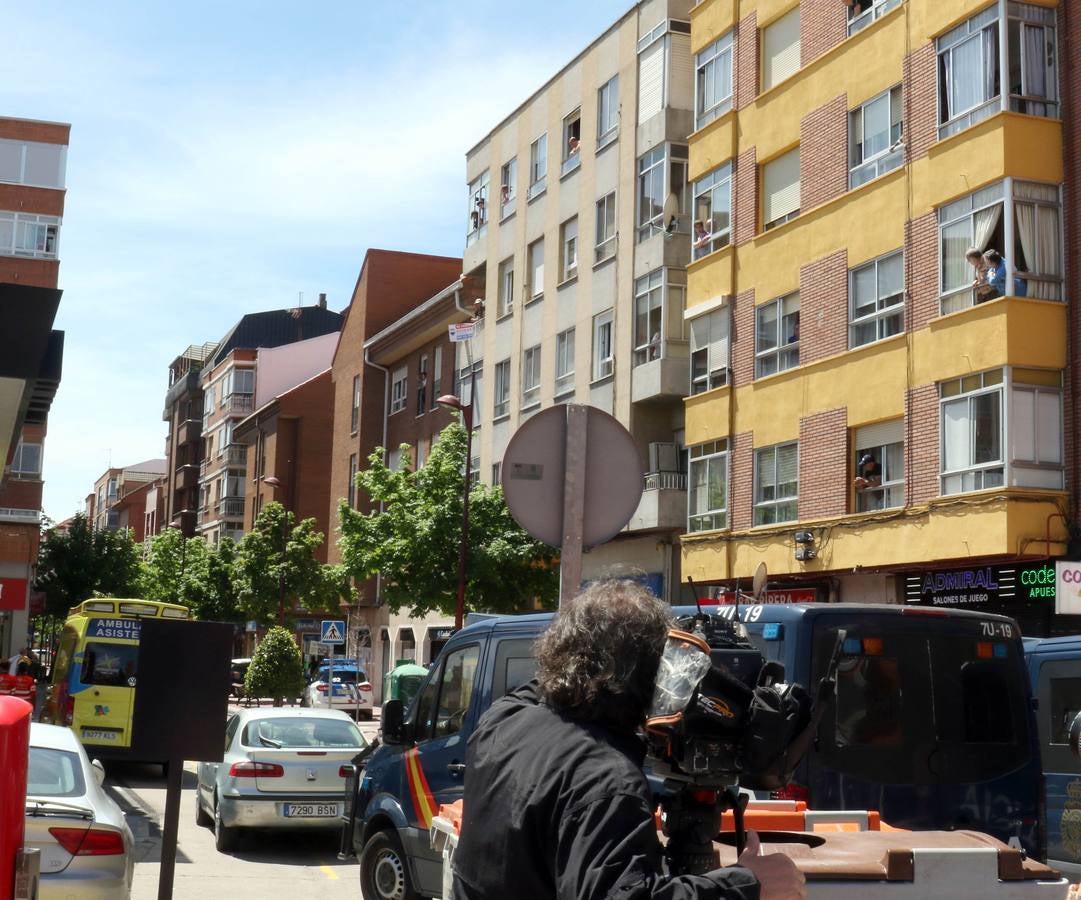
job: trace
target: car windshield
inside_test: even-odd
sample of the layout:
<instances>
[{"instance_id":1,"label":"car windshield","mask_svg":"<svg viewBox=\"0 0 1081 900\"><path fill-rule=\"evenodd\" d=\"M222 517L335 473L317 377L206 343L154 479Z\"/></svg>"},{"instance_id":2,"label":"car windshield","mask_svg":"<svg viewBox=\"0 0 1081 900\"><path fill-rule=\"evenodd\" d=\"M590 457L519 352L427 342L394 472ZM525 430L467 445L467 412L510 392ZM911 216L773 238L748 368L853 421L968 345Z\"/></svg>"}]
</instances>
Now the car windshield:
<instances>
[{"instance_id":1,"label":"car windshield","mask_svg":"<svg viewBox=\"0 0 1081 900\"><path fill-rule=\"evenodd\" d=\"M31 746L29 750L27 785L27 795L41 797L77 797L86 794L86 789L80 757L77 753L57 749Z\"/></svg>"},{"instance_id":2,"label":"car windshield","mask_svg":"<svg viewBox=\"0 0 1081 900\"><path fill-rule=\"evenodd\" d=\"M248 723L242 734L242 744L252 747L273 747L281 749L308 748L363 748L367 744L358 727L352 722L335 719L308 717L275 717L255 720Z\"/></svg>"}]
</instances>

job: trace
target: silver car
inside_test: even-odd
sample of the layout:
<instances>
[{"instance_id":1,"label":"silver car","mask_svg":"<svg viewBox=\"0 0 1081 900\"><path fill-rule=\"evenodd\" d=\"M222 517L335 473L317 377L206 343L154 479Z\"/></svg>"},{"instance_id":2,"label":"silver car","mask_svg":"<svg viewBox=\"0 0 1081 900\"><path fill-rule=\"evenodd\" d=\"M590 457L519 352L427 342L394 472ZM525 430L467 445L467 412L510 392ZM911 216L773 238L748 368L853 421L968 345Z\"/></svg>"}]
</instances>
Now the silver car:
<instances>
[{"instance_id":1,"label":"silver car","mask_svg":"<svg viewBox=\"0 0 1081 900\"><path fill-rule=\"evenodd\" d=\"M133 837L120 806L103 790L104 770L98 762L92 762L70 728L31 722L24 846L40 850L39 900L77 897L81 900L128 898L131 890L134 864Z\"/></svg>"},{"instance_id":2,"label":"silver car","mask_svg":"<svg viewBox=\"0 0 1081 900\"><path fill-rule=\"evenodd\" d=\"M239 710L227 720L226 747L223 763L200 762L197 772L197 824L214 827L217 849L225 853L235 849L239 832L244 829L267 828L298 830L339 828L346 774L353 757L367 745L357 725L342 711L288 708L264 708Z\"/></svg>"}]
</instances>

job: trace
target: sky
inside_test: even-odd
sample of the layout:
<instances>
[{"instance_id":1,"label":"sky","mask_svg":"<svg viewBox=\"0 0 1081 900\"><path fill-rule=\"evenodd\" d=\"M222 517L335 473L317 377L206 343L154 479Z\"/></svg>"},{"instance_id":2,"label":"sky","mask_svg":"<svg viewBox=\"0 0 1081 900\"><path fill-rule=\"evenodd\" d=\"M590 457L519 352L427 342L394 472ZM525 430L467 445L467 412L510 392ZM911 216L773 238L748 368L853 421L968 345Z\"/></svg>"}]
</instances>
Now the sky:
<instances>
[{"instance_id":1,"label":"sky","mask_svg":"<svg viewBox=\"0 0 1081 900\"><path fill-rule=\"evenodd\" d=\"M21 4L0 0L6 39L0 61L0 115L71 123L65 213L59 243L62 299L55 327L66 331L63 378L50 414L44 461L44 512L57 522L76 512L104 470L164 456L166 429L162 414L169 364L189 345L217 340L245 313L312 303L325 291L330 309L345 309L367 248L381 248L459 256L465 244L465 152L634 4L629 0L548 0L544 4L493 0L333 1L311 5L264 0L82 3Z\"/></svg>"}]
</instances>

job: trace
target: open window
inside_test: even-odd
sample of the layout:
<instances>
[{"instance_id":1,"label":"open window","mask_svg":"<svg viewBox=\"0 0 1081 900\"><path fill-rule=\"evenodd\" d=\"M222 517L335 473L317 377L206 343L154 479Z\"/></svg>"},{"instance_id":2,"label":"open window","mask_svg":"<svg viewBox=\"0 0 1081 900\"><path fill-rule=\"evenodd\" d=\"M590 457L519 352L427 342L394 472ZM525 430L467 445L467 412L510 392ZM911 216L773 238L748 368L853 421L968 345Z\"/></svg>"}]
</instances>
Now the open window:
<instances>
[{"instance_id":1,"label":"open window","mask_svg":"<svg viewBox=\"0 0 1081 900\"><path fill-rule=\"evenodd\" d=\"M901 165L904 157L901 85L875 96L849 114L849 187L854 188Z\"/></svg>"},{"instance_id":2,"label":"open window","mask_svg":"<svg viewBox=\"0 0 1081 900\"><path fill-rule=\"evenodd\" d=\"M670 236L680 230L680 218L686 214L687 161L688 153L686 145L660 144L638 159L637 195L637 240L641 242L660 232Z\"/></svg>"},{"instance_id":3,"label":"open window","mask_svg":"<svg viewBox=\"0 0 1081 900\"><path fill-rule=\"evenodd\" d=\"M902 0L844 0L848 10L848 32L850 36L861 30L891 10L899 6Z\"/></svg>"},{"instance_id":4,"label":"open window","mask_svg":"<svg viewBox=\"0 0 1081 900\"><path fill-rule=\"evenodd\" d=\"M854 456L853 463L853 484L855 492L855 509L858 513L902 506L904 502L904 420L898 419L866 426L855 430L853 437Z\"/></svg>"},{"instance_id":5,"label":"open window","mask_svg":"<svg viewBox=\"0 0 1081 900\"><path fill-rule=\"evenodd\" d=\"M546 189L547 161L547 133L541 135L531 144L530 155L530 164L529 183L527 199L531 200L543 193Z\"/></svg>"},{"instance_id":6,"label":"open window","mask_svg":"<svg viewBox=\"0 0 1081 900\"><path fill-rule=\"evenodd\" d=\"M515 212L516 206L517 176L518 163L516 157L510 160L501 167L500 190L500 221Z\"/></svg>"},{"instance_id":7,"label":"open window","mask_svg":"<svg viewBox=\"0 0 1081 900\"><path fill-rule=\"evenodd\" d=\"M488 200L489 174L487 170L470 184L468 190L467 246L479 239L487 224L488 218Z\"/></svg>"},{"instance_id":8,"label":"open window","mask_svg":"<svg viewBox=\"0 0 1081 900\"><path fill-rule=\"evenodd\" d=\"M581 113L579 108L563 119L563 153L561 169L561 174L565 175L578 168L581 162Z\"/></svg>"},{"instance_id":9,"label":"open window","mask_svg":"<svg viewBox=\"0 0 1081 900\"><path fill-rule=\"evenodd\" d=\"M693 258L698 259L729 244L731 237L731 184L732 168L730 161L707 174L694 185L693 227L692 238Z\"/></svg>"}]
</instances>

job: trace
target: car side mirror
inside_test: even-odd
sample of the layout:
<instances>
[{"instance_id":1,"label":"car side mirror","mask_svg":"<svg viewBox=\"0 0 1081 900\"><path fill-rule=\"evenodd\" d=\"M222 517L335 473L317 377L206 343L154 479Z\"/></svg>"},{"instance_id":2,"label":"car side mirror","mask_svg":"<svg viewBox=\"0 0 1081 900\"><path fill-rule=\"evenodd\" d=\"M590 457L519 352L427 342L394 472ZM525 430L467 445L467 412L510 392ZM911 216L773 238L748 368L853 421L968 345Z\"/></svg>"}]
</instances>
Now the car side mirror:
<instances>
[{"instance_id":1,"label":"car side mirror","mask_svg":"<svg viewBox=\"0 0 1081 900\"><path fill-rule=\"evenodd\" d=\"M381 724L383 739L385 743L401 744L407 741L407 727L404 719L405 709L403 702L399 699L384 700L381 713Z\"/></svg>"},{"instance_id":2,"label":"car side mirror","mask_svg":"<svg viewBox=\"0 0 1081 900\"><path fill-rule=\"evenodd\" d=\"M1081 712L1078 712L1075 716L1070 725L1068 732L1068 745L1070 750L1076 757L1081 758Z\"/></svg>"},{"instance_id":3,"label":"car side mirror","mask_svg":"<svg viewBox=\"0 0 1081 900\"><path fill-rule=\"evenodd\" d=\"M104 767L102 763L99 759L92 759L91 764L95 778L99 786L103 785L106 775Z\"/></svg>"}]
</instances>

